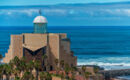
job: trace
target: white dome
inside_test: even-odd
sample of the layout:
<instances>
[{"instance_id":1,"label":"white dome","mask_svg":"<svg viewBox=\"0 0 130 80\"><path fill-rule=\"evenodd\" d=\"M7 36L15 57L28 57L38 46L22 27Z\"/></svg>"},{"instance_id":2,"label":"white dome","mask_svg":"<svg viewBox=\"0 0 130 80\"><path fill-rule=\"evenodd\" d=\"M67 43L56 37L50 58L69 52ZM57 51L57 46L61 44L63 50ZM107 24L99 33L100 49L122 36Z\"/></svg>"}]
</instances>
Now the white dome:
<instances>
[{"instance_id":1,"label":"white dome","mask_svg":"<svg viewBox=\"0 0 130 80\"><path fill-rule=\"evenodd\" d=\"M47 21L45 17L43 16L38 16L34 19L33 23L47 23Z\"/></svg>"}]
</instances>

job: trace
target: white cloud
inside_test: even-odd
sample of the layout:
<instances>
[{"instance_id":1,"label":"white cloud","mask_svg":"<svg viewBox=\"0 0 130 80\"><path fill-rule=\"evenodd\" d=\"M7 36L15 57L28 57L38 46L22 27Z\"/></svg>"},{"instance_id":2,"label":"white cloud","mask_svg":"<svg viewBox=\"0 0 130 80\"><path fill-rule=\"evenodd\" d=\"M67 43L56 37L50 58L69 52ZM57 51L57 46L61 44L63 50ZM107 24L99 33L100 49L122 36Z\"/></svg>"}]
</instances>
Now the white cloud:
<instances>
[{"instance_id":1,"label":"white cloud","mask_svg":"<svg viewBox=\"0 0 130 80\"><path fill-rule=\"evenodd\" d=\"M56 16L61 15L66 15L67 11L64 9L44 9L43 12L44 13L47 15L58 15Z\"/></svg>"},{"instance_id":2,"label":"white cloud","mask_svg":"<svg viewBox=\"0 0 130 80\"><path fill-rule=\"evenodd\" d=\"M122 16L130 16L130 9L108 9L103 11L109 12L107 13L111 15Z\"/></svg>"},{"instance_id":3,"label":"white cloud","mask_svg":"<svg viewBox=\"0 0 130 80\"><path fill-rule=\"evenodd\" d=\"M124 12L126 15L130 16L130 9L125 9Z\"/></svg>"},{"instance_id":4,"label":"white cloud","mask_svg":"<svg viewBox=\"0 0 130 80\"><path fill-rule=\"evenodd\" d=\"M19 12L27 14L28 16L32 16L34 12L35 13L38 13L38 10L36 9L30 9L28 10L20 10Z\"/></svg>"},{"instance_id":5,"label":"white cloud","mask_svg":"<svg viewBox=\"0 0 130 80\"><path fill-rule=\"evenodd\" d=\"M77 8L70 8L72 9L66 8L62 8L64 9L58 8L45 8L42 10L43 14L45 14L47 16L63 16L72 15L78 17L76 16L81 16L96 17L94 16L98 17L113 16L111 17L115 16L113 17L120 16L118 17L125 16L130 16L130 9L120 8L102 8L98 9L96 8L92 8L86 9L88 8L83 9ZM0 15L4 15L13 16L21 14L24 14L30 17L35 16L33 15L38 14L38 10L40 9L35 9L31 8L33 9L29 8L31 9L0 9Z\"/></svg>"},{"instance_id":6,"label":"white cloud","mask_svg":"<svg viewBox=\"0 0 130 80\"><path fill-rule=\"evenodd\" d=\"M17 10L12 10L14 9L10 10L6 10L2 9L1 11L0 9L0 15L5 15L12 16L14 14L19 14L20 13L28 15L28 16L32 16L33 13L38 13L38 10L36 9L29 9Z\"/></svg>"}]
</instances>

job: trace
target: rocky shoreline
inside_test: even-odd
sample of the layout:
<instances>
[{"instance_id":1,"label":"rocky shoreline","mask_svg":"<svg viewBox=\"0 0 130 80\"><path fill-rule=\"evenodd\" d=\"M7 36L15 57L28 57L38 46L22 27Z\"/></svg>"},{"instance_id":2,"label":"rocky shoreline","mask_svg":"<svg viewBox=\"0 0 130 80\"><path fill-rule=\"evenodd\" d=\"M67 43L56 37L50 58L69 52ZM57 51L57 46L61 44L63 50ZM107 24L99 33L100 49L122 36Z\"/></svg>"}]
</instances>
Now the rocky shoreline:
<instances>
[{"instance_id":1,"label":"rocky shoreline","mask_svg":"<svg viewBox=\"0 0 130 80\"><path fill-rule=\"evenodd\" d=\"M98 68L99 69L99 73L102 74L105 79L106 80L130 80L130 77L126 77L130 75L130 69L126 69L112 70L106 70L103 68L99 66L93 65L80 65L76 67L81 68L83 66L95 68Z\"/></svg>"}]
</instances>

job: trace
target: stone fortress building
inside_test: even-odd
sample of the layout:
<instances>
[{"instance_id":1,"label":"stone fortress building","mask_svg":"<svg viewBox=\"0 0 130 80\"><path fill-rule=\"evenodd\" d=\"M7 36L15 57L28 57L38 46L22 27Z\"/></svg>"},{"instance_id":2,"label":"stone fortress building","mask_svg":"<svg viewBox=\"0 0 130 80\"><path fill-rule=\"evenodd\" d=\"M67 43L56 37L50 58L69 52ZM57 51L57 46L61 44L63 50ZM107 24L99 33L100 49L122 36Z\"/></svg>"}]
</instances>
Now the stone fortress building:
<instances>
[{"instance_id":1,"label":"stone fortress building","mask_svg":"<svg viewBox=\"0 0 130 80\"><path fill-rule=\"evenodd\" d=\"M41 61L43 65L47 66L43 68L46 70L54 70L56 69L56 65L55 61L57 58L60 62L61 60L63 61L70 66L76 66L77 64L77 57L74 56L72 51L70 49L70 41L67 37L67 34L61 33L47 33L47 21L45 17L40 15L35 18L33 22L34 24L34 33L25 33L18 35L11 35L11 42L9 48L8 53L5 54L5 58L3 60L4 63L8 63L16 56L20 58L22 58L24 56L27 60L28 61L36 59ZM45 53L47 56L47 58L45 62L44 60L43 62L42 57Z\"/></svg>"}]
</instances>

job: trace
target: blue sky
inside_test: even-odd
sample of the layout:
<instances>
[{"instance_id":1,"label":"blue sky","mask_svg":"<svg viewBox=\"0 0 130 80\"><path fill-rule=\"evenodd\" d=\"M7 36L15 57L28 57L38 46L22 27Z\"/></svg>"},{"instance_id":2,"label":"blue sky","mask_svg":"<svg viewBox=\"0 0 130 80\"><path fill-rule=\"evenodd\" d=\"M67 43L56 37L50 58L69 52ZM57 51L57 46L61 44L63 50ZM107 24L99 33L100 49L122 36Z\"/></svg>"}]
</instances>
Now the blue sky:
<instances>
[{"instance_id":1,"label":"blue sky","mask_svg":"<svg viewBox=\"0 0 130 80\"><path fill-rule=\"evenodd\" d=\"M130 3L121 4L117 3L115 5L111 4L104 4L104 3L101 5L94 4L88 5L87 4L85 5L80 4L70 5L71 4L67 5L51 6L45 7L47 6L31 7L0 7L0 26L33 26L33 21L35 17L39 15L38 12L39 9L42 9L42 15L46 17L48 21L48 25L51 26L130 26Z\"/></svg>"},{"instance_id":2,"label":"blue sky","mask_svg":"<svg viewBox=\"0 0 130 80\"><path fill-rule=\"evenodd\" d=\"M47 18L49 27L50 26L130 26L130 2L121 3L117 3L113 4L112 3L108 4L104 4L105 1L109 2L113 2L113 0L81 0L83 1L77 0L54 0L45 0L47 1L41 0L42 1L36 0L14 0L0 0L0 4L3 5L31 5L52 4L56 4L65 3L65 1L70 1L67 3L91 3L89 2L96 3L97 1L97 4L75 4L71 5L72 4L66 5L56 5L52 6L48 5L49 6L44 6L32 7L34 6L28 7L10 7L6 6L4 7L0 6L0 26L33 26L33 21L35 17L39 15L38 12L39 9L42 9L43 15L44 16ZM114 2L116 2L125 1L125 0L114 0ZM99 5L96 5L99 3L103 3ZM127 0L128 1L130 0Z\"/></svg>"},{"instance_id":3,"label":"blue sky","mask_svg":"<svg viewBox=\"0 0 130 80\"><path fill-rule=\"evenodd\" d=\"M106 2L104 3L109 2L117 2L126 1L130 1L130 0L0 0L0 6L7 5L42 5L55 4L68 3L103 3Z\"/></svg>"}]
</instances>

